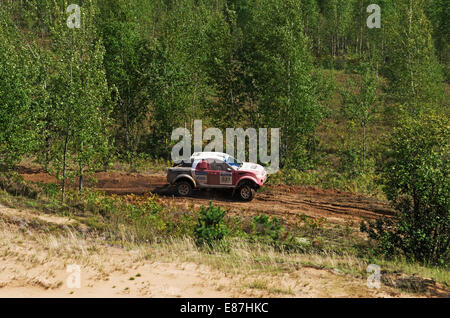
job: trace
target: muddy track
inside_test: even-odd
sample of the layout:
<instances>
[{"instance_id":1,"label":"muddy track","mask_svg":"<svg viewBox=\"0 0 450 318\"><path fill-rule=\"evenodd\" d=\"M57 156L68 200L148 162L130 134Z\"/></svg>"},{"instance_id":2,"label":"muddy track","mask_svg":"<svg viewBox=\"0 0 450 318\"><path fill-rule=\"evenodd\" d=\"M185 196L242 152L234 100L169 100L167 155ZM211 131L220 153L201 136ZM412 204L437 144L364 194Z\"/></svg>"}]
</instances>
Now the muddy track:
<instances>
[{"instance_id":1,"label":"muddy track","mask_svg":"<svg viewBox=\"0 0 450 318\"><path fill-rule=\"evenodd\" d=\"M165 175L161 173L151 174L137 174L110 172L101 172L94 175L95 181L91 181L88 186L105 192L109 194L118 194L122 195L129 194L144 195L152 193L160 195L162 201L183 208L190 206L199 207L203 205L207 205L210 201L227 209L231 215L252 216L264 213L268 215L276 216L289 223L294 224L300 221L303 215L314 218L324 218L333 223L358 226L362 219L373 219L383 216L392 216L392 211L387 202L380 201L372 198L350 193L333 190L327 190L310 187L302 187L282 185L276 186L268 186L259 192L253 202L242 202L232 197L231 191L212 190L204 191L194 191L193 196L181 198L174 195L174 189L167 184ZM54 178L41 171L28 170L20 172L26 180L37 182L57 182Z\"/></svg>"}]
</instances>

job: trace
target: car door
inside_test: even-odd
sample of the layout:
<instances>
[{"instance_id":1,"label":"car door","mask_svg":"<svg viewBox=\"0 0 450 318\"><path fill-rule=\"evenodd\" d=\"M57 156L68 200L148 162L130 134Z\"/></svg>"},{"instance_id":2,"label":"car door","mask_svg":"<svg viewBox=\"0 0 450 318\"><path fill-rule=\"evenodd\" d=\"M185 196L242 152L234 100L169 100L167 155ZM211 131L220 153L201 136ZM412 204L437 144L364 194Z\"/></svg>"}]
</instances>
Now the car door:
<instances>
[{"instance_id":1,"label":"car door","mask_svg":"<svg viewBox=\"0 0 450 318\"><path fill-rule=\"evenodd\" d=\"M208 184L215 187L232 187L233 183L233 173L234 169L233 169L226 163L223 160L217 159L210 161L210 170L208 174Z\"/></svg>"},{"instance_id":2,"label":"car door","mask_svg":"<svg viewBox=\"0 0 450 318\"><path fill-rule=\"evenodd\" d=\"M221 186L226 187L232 187L233 185L234 173L235 175L234 169L230 167L227 163L223 162L219 164L220 170L220 178L219 182Z\"/></svg>"},{"instance_id":3,"label":"car door","mask_svg":"<svg viewBox=\"0 0 450 318\"><path fill-rule=\"evenodd\" d=\"M209 159L207 160L209 167L207 171L208 185L209 186L213 186L215 187L220 185L220 168L219 161L215 159Z\"/></svg>"},{"instance_id":4,"label":"car door","mask_svg":"<svg viewBox=\"0 0 450 318\"><path fill-rule=\"evenodd\" d=\"M199 161L194 163L192 171L193 176L195 180L200 186L204 186L208 185L208 177L209 165L207 161L205 160L201 160Z\"/></svg>"}]
</instances>

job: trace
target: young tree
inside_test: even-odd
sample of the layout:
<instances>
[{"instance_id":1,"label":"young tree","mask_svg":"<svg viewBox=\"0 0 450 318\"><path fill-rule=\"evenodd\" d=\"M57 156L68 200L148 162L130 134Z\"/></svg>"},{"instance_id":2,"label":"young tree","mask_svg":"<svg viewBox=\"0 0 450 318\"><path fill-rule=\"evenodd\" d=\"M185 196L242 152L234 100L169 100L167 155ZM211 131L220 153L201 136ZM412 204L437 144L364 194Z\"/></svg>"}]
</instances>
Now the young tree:
<instances>
[{"instance_id":1,"label":"young tree","mask_svg":"<svg viewBox=\"0 0 450 318\"><path fill-rule=\"evenodd\" d=\"M370 65L366 64L362 66L361 77L357 83L352 83L349 88L344 94L342 109L345 117L353 123L359 125L362 129L362 144L363 164L362 171L366 172L367 140L367 129L377 109L377 89L379 85L379 79L377 78L375 70L374 71Z\"/></svg>"},{"instance_id":2,"label":"young tree","mask_svg":"<svg viewBox=\"0 0 450 318\"><path fill-rule=\"evenodd\" d=\"M344 55L350 29L353 17L353 9L355 0L328 0L324 2L324 7L323 11L325 16L327 19L327 30L329 35L330 47L330 53L334 56Z\"/></svg>"},{"instance_id":3,"label":"young tree","mask_svg":"<svg viewBox=\"0 0 450 318\"><path fill-rule=\"evenodd\" d=\"M251 98L252 103L249 111L251 118L251 125L256 128L261 127L281 127L281 156L284 164L290 164L299 168L305 168L308 159L306 154L305 144L308 137L312 135L321 116L322 112L317 100L316 88L312 80L312 60L309 41L304 34L302 16L302 10L300 2L292 0L284 1L265 0L254 3L250 10L251 18L243 29L244 43L243 64L245 72L245 80L247 93Z\"/></svg>"},{"instance_id":4,"label":"young tree","mask_svg":"<svg viewBox=\"0 0 450 318\"><path fill-rule=\"evenodd\" d=\"M149 93L152 98L151 113L151 131L148 142L148 146L155 155L170 159L170 152L171 134L174 128L182 127L183 126L188 129L185 118L188 106L191 106L192 101L188 92L190 88L182 63L172 56L168 48L164 44L158 43L153 47L148 48L148 61L149 68L146 72L147 83L150 89Z\"/></svg>"},{"instance_id":5,"label":"young tree","mask_svg":"<svg viewBox=\"0 0 450 318\"><path fill-rule=\"evenodd\" d=\"M81 11L81 28L70 29L66 24L67 17L65 13L68 3L64 2L62 6L55 2L54 6L55 14L55 23L50 28L53 52L57 58L53 64L48 89L50 93L52 112L49 118L53 128L50 133L52 142L51 149L53 153L53 164L58 172L62 174L62 196L64 200L68 171L79 177L79 189L82 190L83 175L86 168L93 168L99 162L98 158L103 156L108 147L108 126L110 111L109 95L103 63L104 48L96 33L93 19L96 13L96 5L91 1L86 1Z\"/></svg>"},{"instance_id":6,"label":"young tree","mask_svg":"<svg viewBox=\"0 0 450 318\"><path fill-rule=\"evenodd\" d=\"M219 70L213 68L223 63L224 49L227 33L226 23L222 18L219 5L214 6L206 1L183 0L177 6L170 3L163 5L158 9L163 11L162 20L157 30L159 34L158 39L149 44L145 58L149 67L145 73L146 81L151 89L149 93L152 101L151 110L151 130L149 146L158 153L167 156L171 153L169 147L171 134L174 128L183 127L193 131L193 124L195 119L204 119L205 110L211 115L211 105L222 102L216 96L222 97L220 90L226 85L223 77L228 74L221 74L217 77Z\"/></svg>"},{"instance_id":7,"label":"young tree","mask_svg":"<svg viewBox=\"0 0 450 318\"><path fill-rule=\"evenodd\" d=\"M432 31L431 25L424 12L425 0L400 0L394 2L394 10L384 18L388 21L385 21L384 26L389 37L386 50L387 60L385 73L390 81L389 85L389 89L393 98L397 103L407 105L410 112L416 114L422 108L429 104L440 105L443 97L441 68L436 58L431 35Z\"/></svg>"},{"instance_id":8,"label":"young tree","mask_svg":"<svg viewBox=\"0 0 450 318\"><path fill-rule=\"evenodd\" d=\"M378 220L376 224L372 224L368 227L364 222L361 229L379 242L381 250L388 255L393 255L398 250L413 260L420 261L429 264L448 265L450 252L450 163L449 159L450 143L450 133L448 116L442 114L420 112L414 117L408 114L404 114L399 125L388 140L386 157L381 166L385 193L396 211L395 220Z\"/></svg>"},{"instance_id":9,"label":"young tree","mask_svg":"<svg viewBox=\"0 0 450 318\"><path fill-rule=\"evenodd\" d=\"M448 32L450 28L450 11L448 7L448 2L444 0L433 0L427 2L425 11L433 27L433 38L438 58L443 65L448 64L450 57L450 46Z\"/></svg>"},{"instance_id":10,"label":"young tree","mask_svg":"<svg viewBox=\"0 0 450 318\"><path fill-rule=\"evenodd\" d=\"M21 159L23 155L29 153L35 148L37 137L33 129L36 123L36 118L37 106L33 100L33 97L36 91L33 85L36 81L37 70L34 63L36 60L34 54L33 48L24 41L23 37L12 20L10 14L10 7L5 7L1 6L0 12L0 58L0 164L10 168Z\"/></svg>"},{"instance_id":11,"label":"young tree","mask_svg":"<svg viewBox=\"0 0 450 318\"><path fill-rule=\"evenodd\" d=\"M243 69L242 54L242 31L241 26L238 21L238 5L232 2L236 1L229 1L220 12L214 14L214 18L207 31L207 35L211 44L207 57L206 63L209 80L214 95L211 101L207 105L208 114L214 127L219 127L223 129L234 126L236 122L246 123L249 119L246 107L249 97L246 91L243 79L245 70Z\"/></svg>"},{"instance_id":12,"label":"young tree","mask_svg":"<svg viewBox=\"0 0 450 318\"><path fill-rule=\"evenodd\" d=\"M106 50L104 58L104 62L108 83L115 93L115 101L113 115L115 121L116 133L115 137L119 153L124 155L131 167L136 155L144 132L143 128L148 117L149 112L150 98L147 93L149 83L142 76L148 66L142 64L144 49L147 44L144 34L140 26L140 16L148 16L152 12L138 12L143 1L132 2L123 0L99 0L99 7L100 12L97 18L97 26Z\"/></svg>"},{"instance_id":13,"label":"young tree","mask_svg":"<svg viewBox=\"0 0 450 318\"><path fill-rule=\"evenodd\" d=\"M317 0L307 0L301 1L302 9L302 20L304 24L304 30L305 34L312 40L316 55L318 55L318 51L320 44L318 43L320 40L320 23L321 19L320 14L319 5Z\"/></svg>"}]
</instances>

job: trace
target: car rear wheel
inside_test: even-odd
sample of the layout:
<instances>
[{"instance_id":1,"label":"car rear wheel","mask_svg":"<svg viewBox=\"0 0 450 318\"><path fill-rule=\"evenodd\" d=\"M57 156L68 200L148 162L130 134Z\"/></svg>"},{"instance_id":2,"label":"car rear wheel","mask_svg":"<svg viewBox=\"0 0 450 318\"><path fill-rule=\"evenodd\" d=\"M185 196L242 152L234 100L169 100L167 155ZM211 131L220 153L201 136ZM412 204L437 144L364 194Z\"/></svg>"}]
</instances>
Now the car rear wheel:
<instances>
[{"instance_id":1,"label":"car rear wheel","mask_svg":"<svg viewBox=\"0 0 450 318\"><path fill-rule=\"evenodd\" d=\"M256 191L254 187L249 183L245 183L239 187L239 194L240 198L244 201L251 201L255 197Z\"/></svg>"},{"instance_id":2,"label":"car rear wheel","mask_svg":"<svg viewBox=\"0 0 450 318\"><path fill-rule=\"evenodd\" d=\"M180 181L176 183L177 193L180 196L188 196L191 194L192 190L192 186L190 182L186 181Z\"/></svg>"}]
</instances>

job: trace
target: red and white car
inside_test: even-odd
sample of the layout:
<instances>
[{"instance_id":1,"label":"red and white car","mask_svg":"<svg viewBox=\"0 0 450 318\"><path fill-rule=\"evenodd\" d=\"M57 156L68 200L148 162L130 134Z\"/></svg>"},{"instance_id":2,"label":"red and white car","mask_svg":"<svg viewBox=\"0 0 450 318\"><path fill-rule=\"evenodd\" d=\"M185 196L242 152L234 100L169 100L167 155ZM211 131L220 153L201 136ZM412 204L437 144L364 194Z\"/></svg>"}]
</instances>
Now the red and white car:
<instances>
[{"instance_id":1,"label":"red and white car","mask_svg":"<svg viewBox=\"0 0 450 318\"><path fill-rule=\"evenodd\" d=\"M193 154L188 162L184 161L168 170L167 179L169 183L176 186L178 195L182 196L186 196L190 195L193 189L217 188L232 189L237 192L242 200L247 201L251 201L254 197L257 189L263 185L267 178L267 173L264 167L256 163L242 162L225 153L213 152L199 152Z\"/></svg>"}]
</instances>

